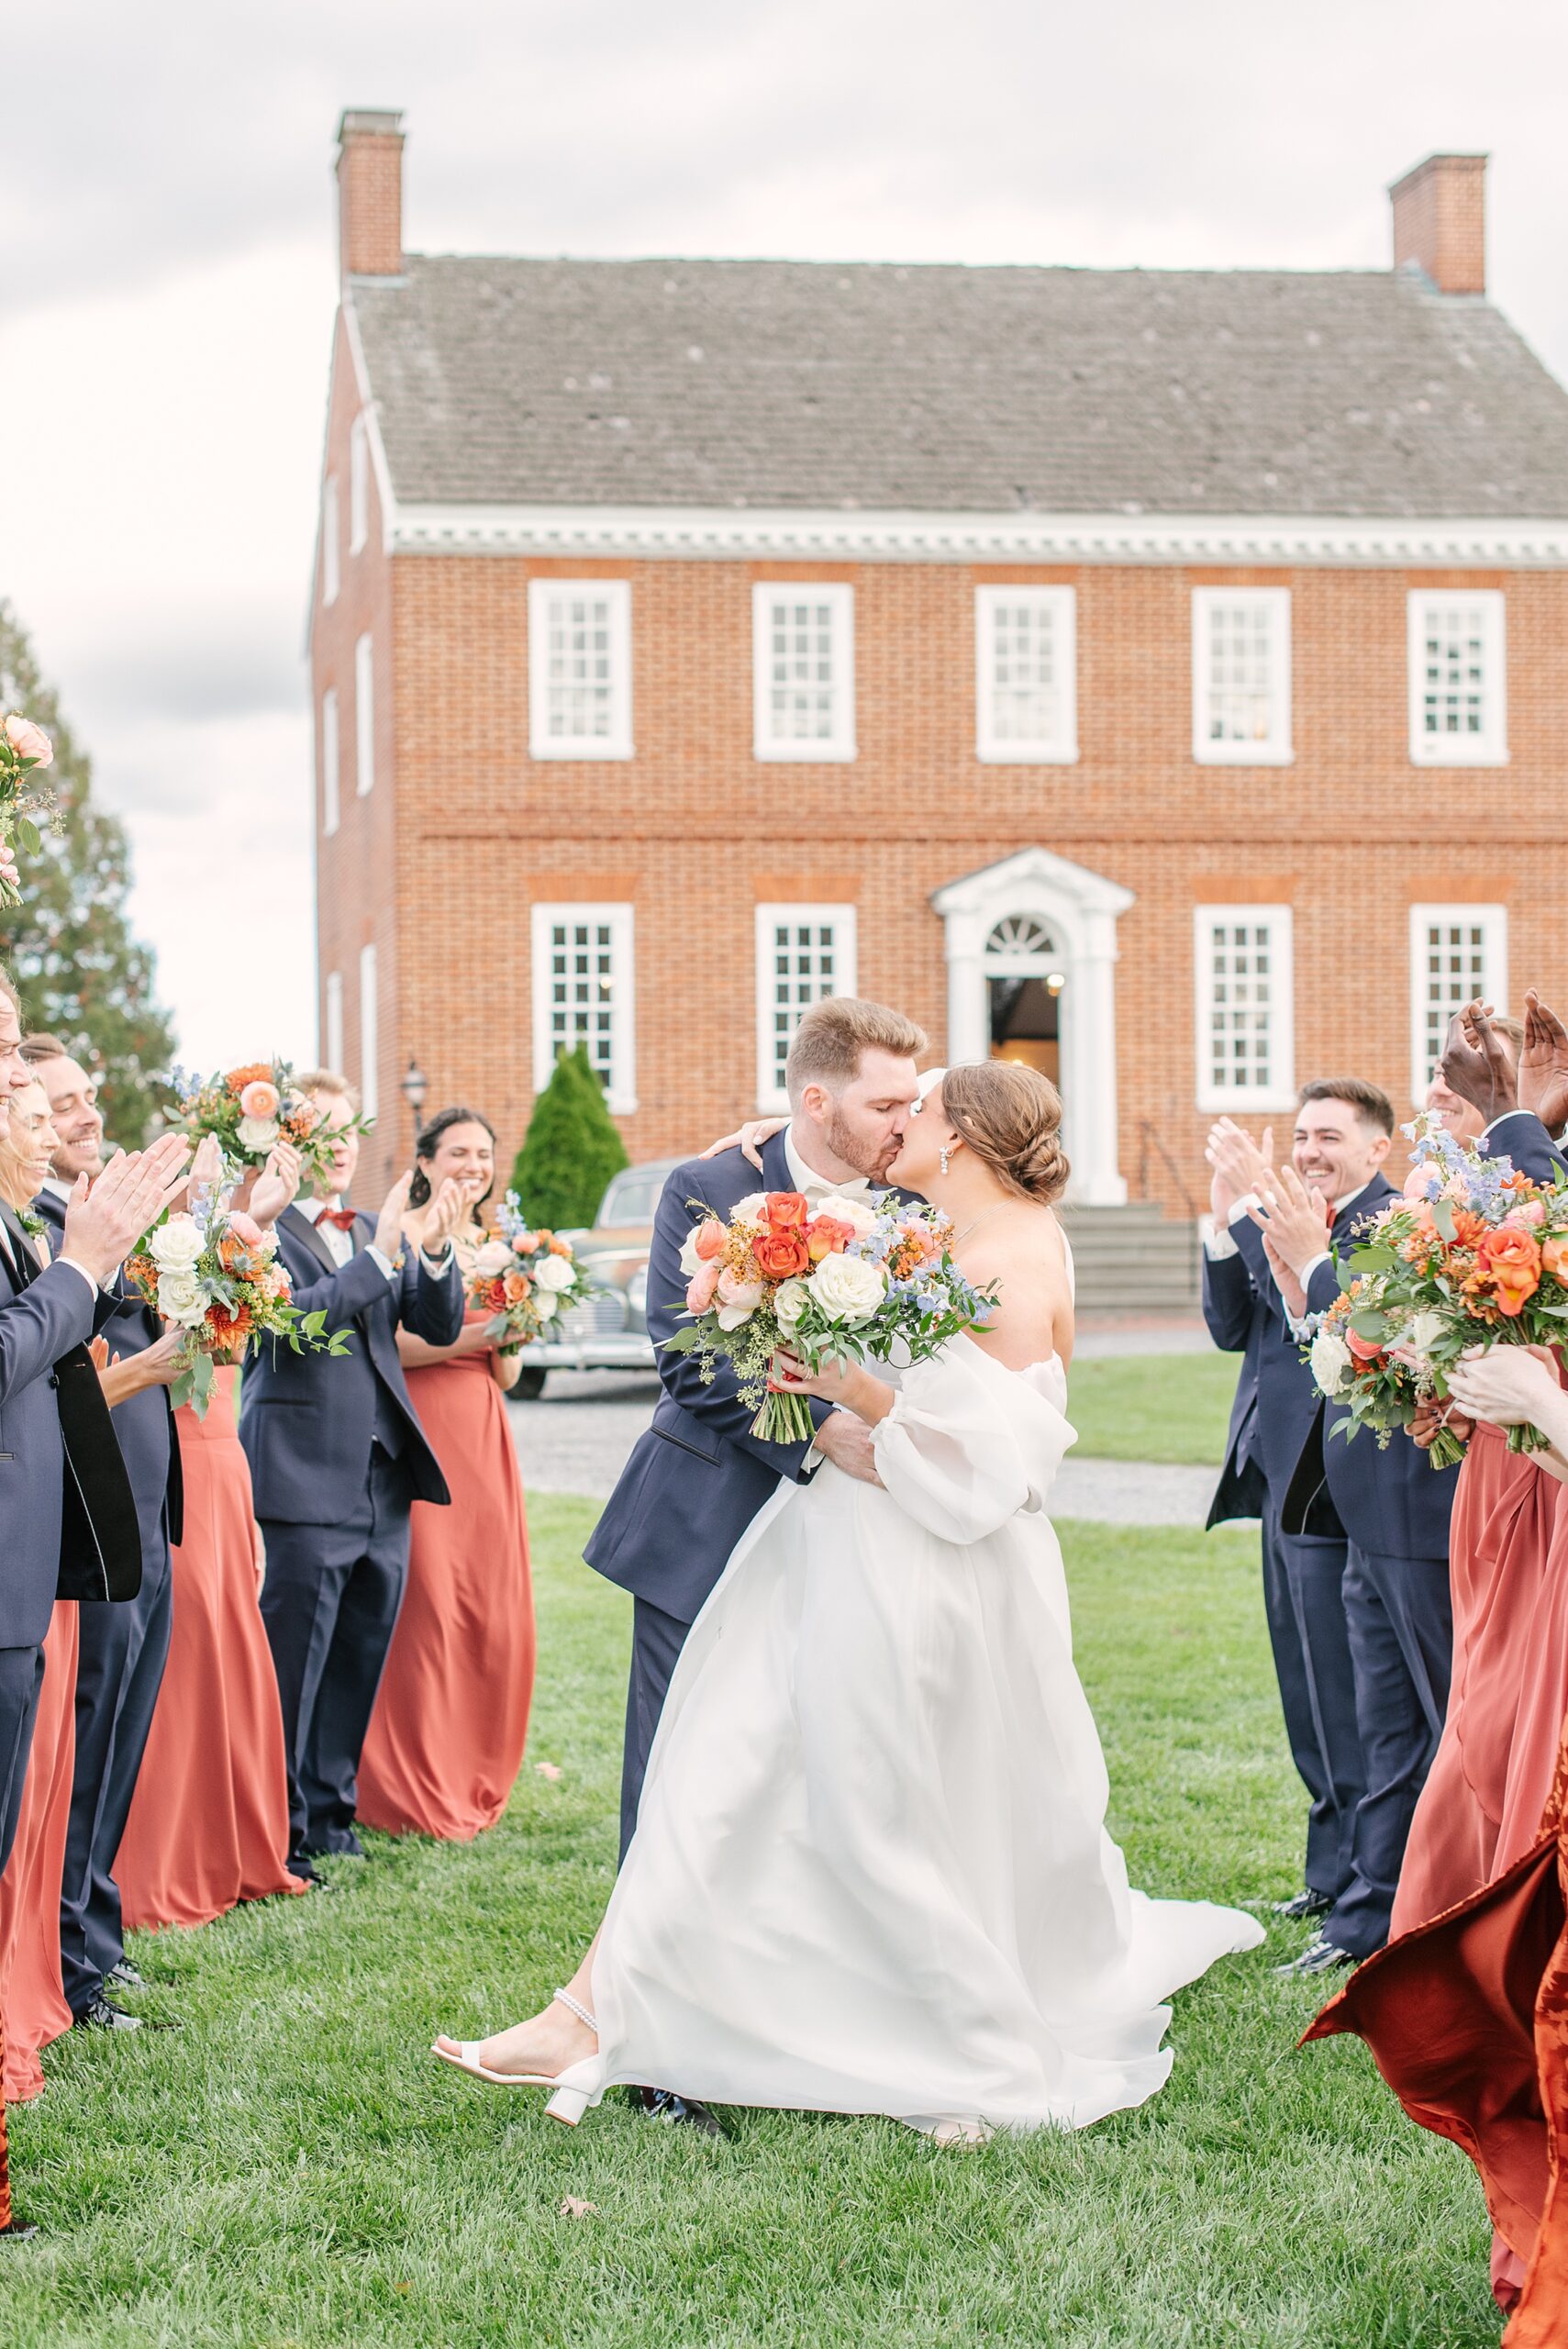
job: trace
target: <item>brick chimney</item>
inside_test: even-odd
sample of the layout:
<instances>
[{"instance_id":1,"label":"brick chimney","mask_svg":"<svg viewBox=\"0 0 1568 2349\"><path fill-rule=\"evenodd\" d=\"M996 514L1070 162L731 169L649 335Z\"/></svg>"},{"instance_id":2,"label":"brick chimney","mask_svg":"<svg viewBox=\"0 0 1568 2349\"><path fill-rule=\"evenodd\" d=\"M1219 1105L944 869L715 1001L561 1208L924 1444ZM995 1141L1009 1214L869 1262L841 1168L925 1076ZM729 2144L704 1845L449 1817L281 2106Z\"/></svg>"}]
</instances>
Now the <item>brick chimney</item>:
<instances>
[{"instance_id":1,"label":"brick chimney","mask_svg":"<svg viewBox=\"0 0 1568 2349\"><path fill-rule=\"evenodd\" d=\"M403 139L401 112L351 109L344 111L338 128L337 176L339 180L340 275L396 276L403 271L401 182Z\"/></svg>"},{"instance_id":2,"label":"brick chimney","mask_svg":"<svg viewBox=\"0 0 1568 2349\"><path fill-rule=\"evenodd\" d=\"M1485 290L1485 174L1488 157L1485 154L1432 154L1391 186L1395 268L1413 262L1422 270L1440 294L1482 295Z\"/></svg>"}]
</instances>

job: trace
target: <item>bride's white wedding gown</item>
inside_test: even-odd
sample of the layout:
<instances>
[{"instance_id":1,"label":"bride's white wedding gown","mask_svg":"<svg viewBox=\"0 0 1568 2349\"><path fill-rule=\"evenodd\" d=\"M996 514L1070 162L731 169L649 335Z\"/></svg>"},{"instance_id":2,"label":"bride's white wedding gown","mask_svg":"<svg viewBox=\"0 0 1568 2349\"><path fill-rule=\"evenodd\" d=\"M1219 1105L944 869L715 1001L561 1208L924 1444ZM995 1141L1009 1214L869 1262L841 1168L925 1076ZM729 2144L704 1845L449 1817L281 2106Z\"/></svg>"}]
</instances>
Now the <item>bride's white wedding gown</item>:
<instances>
[{"instance_id":1,"label":"bride's white wedding gown","mask_svg":"<svg viewBox=\"0 0 1568 2349\"><path fill-rule=\"evenodd\" d=\"M1073 1438L1058 1361L1016 1374L962 1338L905 1375L892 1411L873 1433L881 1490L825 1465L806 1486L785 1483L749 1528L689 1636L671 1685L641 1798L638 1830L610 1900L592 1975L600 2052L562 2074L562 2118L617 2081L670 2087L709 2102L985 2122L997 2127L1081 2126L1152 2096L1169 2074L1167 1996L1263 1934L1253 1918L1216 1905L1152 1899L1129 1889L1123 1856L1103 1828L1108 1785L1095 1726L1073 1665L1063 1561L1044 1505L1058 1464Z\"/></svg>"}]
</instances>

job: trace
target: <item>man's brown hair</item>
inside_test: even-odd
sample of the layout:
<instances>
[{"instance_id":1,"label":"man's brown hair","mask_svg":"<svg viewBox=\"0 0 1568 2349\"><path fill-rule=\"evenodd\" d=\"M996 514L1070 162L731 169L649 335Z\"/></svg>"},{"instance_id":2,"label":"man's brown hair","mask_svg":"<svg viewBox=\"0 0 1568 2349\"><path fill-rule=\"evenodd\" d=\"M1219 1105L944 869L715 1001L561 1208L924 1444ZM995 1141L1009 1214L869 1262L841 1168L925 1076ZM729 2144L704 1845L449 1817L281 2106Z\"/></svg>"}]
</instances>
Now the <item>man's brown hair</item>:
<instances>
[{"instance_id":1,"label":"man's brown hair","mask_svg":"<svg viewBox=\"0 0 1568 2349\"><path fill-rule=\"evenodd\" d=\"M36 1067L56 1059L75 1057L64 1041L49 1032L30 1032L23 1037L19 1048L21 1057L26 1064Z\"/></svg>"},{"instance_id":2,"label":"man's brown hair","mask_svg":"<svg viewBox=\"0 0 1568 2349\"><path fill-rule=\"evenodd\" d=\"M307 1095L321 1093L339 1095L347 1099L356 1118L361 1110L360 1090L339 1073L323 1069L295 1073L293 1083L299 1091Z\"/></svg>"},{"instance_id":3,"label":"man's brown hair","mask_svg":"<svg viewBox=\"0 0 1568 2349\"><path fill-rule=\"evenodd\" d=\"M815 1082L835 1096L857 1077L864 1052L876 1048L899 1057L917 1058L928 1048L926 1032L905 1015L884 1005L856 997L827 997L811 1006L804 1015L789 1048L785 1071L786 1088L792 1104L797 1103L806 1086Z\"/></svg>"},{"instance_id":4,"label":"man's brown hair","mask_svg":"<svg viewBox=\"0 0 1568 2349\"><path fill-rule=\"evenodd\" d=\"M1378 1128L1392 1139L1396 1129L1395 1111L1390 1098L1383 1089L1369 1081L1354 1077L1313 1079L1299 1089L1298 1108L1312 1101L1340 1100L1354 1108L1363 1126Z\"/></svg>"},{"instance_id":5,"label":"man's brown hair","mask_svg":"<svg viewBox=\"0 0 1568 2349\"><path fill-rule=\"evenodd\" d=\"M16 985L3 966L0 966L0 994L9 1000L16 1010L19 1020L22 1015L19 996Z\"/></svg>"}]
</instances>

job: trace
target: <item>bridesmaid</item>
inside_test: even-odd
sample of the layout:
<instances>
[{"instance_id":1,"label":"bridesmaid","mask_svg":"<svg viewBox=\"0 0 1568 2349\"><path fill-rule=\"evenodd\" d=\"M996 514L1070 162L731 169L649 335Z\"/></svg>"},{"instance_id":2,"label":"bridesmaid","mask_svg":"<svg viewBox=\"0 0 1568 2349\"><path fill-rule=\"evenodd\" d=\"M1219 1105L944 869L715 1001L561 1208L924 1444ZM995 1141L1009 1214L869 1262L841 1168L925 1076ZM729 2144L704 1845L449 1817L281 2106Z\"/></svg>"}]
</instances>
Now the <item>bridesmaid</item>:
<instances>
[{"instance_id":1,"label":"bridesmaid","mask_svg":"<svg viewBox=\"0 0 1568 2349\"><path fill-rule=\"evenodd\" d=\"M397 1341L414 1405L451 1489L450 1508L416 1504L406 1593L360 1765L360 1820L394 1832L413 1831L449 1840L468 1840L500 1818L522 1763L532 1688L535 1639L522 1482L502 1397L518 1378L520 1353L496 1349L485 1314L471 1312L455 1345L439 1350L400 1330ZM495 1134L488 1121L472 1109L452 1107L434 1118L419 1136L407 1230L411 1245L420 1242L420 1209L447 1176L466 1185L471 1197L468 1224L455 1244L467 1261L485 1237L477 1213L495 1187Z\"/></svg>"},{"instance_id":2,"label":"bridesmaid","mask_svg":"<svg viewBox=\"0 0 1568 2349\"><path fill-rule=\"evenodd\" d=\"M263 1561L252 1512L250 1471L237 1435L234 1404L237 1368L221 1366L205 1420L185 1406L174 1414L184 1486L183 1541L172 1551L172 1626L170 1653L138 1785L114 1869L127 1926L203 1925L244 1901L306 1889L285 1867L288 1829L284 1731L276 1680L258 1603ZM248 1210L260 1224L272 1224L298 1191L298 1153L280 1143L253 1186Z\"/></svg>"}]
</instances>

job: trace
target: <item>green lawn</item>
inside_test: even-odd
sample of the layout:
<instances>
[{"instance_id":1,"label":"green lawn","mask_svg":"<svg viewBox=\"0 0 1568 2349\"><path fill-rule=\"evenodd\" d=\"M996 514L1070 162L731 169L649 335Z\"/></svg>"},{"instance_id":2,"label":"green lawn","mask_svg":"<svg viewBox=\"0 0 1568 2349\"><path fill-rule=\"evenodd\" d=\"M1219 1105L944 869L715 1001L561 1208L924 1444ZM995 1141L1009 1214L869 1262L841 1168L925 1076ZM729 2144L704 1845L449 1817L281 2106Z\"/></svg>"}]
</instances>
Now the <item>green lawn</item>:
<instances>
[{"instance_id":1,"label":"green lawn","mask_svg":"<svg viewBox=\"0 0 1568 2349\"><path fill-rule=\"evenodd\" d=\"M1080 1435L1075 1455L1220 1466L1239 1366L1239 1357L1216 1352L1193 1354L1134 1356L1074 1361L1071 1373L1070 1416Z\"/></svg>"},{"instance_id":2,"label":"green lawn","mask_svg":"<svg viewBox=\"0 0 1568 2349\"><path fill-rule=\"evenodd\" d=\"M1174 2078L1151 2106L1087 2131L944 2153L896 2127L871 2121L740 2113L726 2144L661 2129L608 2102L573 2133L547 2121L531 2094L489 2094L439 2069L424 2053L437 2026L473 2036L537 2004L567 1972L609 1886L627 1606L575 1559L592 1510L568 1499L535 1503L543 1670L531 1757L505 1824L475 1848L376 1841L368 1865L339 1864L332 1896L250 1909L195 1934L141 1938L147 2012L183 2018L183 2031L129 2041L81 2034L48 2055L49 2095L12 2117L19 2196L47 2238L0 2256L6 2349L300 2343L461 2349L499 2343L731 2349L976 2343L1436 2349L1495 2343L1481 2195L1462 2156L1406 2123L1353 2043L1296 2053L1315 1994L1276 1982L1268 1965L1300 1938L1285 1932L1176 2000ZM1261 1903L1296 1881L1299 1820L1271 1697L1251 1538L1067 1528L1082 1664L1106 1733L1117 1831L1142 1885ZM592 2215L562 2215L566 2196L595 2204Z\"/></svg>"}]
</instances>

